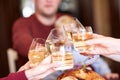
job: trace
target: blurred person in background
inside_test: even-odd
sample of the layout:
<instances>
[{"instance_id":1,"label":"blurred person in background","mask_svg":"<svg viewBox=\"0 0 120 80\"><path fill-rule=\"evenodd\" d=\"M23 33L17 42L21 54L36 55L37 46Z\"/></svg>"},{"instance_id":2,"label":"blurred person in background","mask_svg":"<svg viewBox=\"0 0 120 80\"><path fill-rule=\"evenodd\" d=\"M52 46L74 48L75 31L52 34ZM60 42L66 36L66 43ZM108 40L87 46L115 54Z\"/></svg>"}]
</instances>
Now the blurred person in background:
<instances>
[{"instance_id":1,"label":"blurred person in background","mask_svg":"<svg viewBox=\"0 0 120 80\"><path fill-rule=\"evenodd\" d=\"M17 51L18 51L19 58L17 62L17 66L18 68L24 64L28 61L28 55L29 47L34 37L35 38L42 38L46 40L46 39L49 34L50 30L54 28L54 23L56 20L57 19L61 16L62 16L62 14L57 12L59 6L61 2L61 0L32 0L34 1L35 9L35 13L29 17L28 18L24 18L22 17L17 20L13 26L13 48ZM47 80L55 80L61 73L61 71L58 71L52 74L51 75L53 76L49 76L44 79Z\"/></svg>"},{"instance_id":2,"label":"blurred person in background","mask_svg":"<svg viewBox=\"0 0 120 80\"><path fill-rule=\"evenodd\" d=\"M51 63L52 62L51 59L52 59L51 56L48 56L47 58L42 61L39 65L32 67L30 62L28 62L23 66L19 69L19 71L15 73L11 73L7 76L2 78L0 78L0 80L38 80L42 79L48 75L56 71L53 69L61 64L57 63L53 63L55 64Z\"/></svg>"},{"instance_id":3,"label":"blurred person in background","mask_svg":"<svg viewBox=\"0 0 120 80\"><path fill-rule=\"evenodd\" d=\"M23 63L22 64L29 60L27 59L29 47L32 41L32 39L37 37L37 38L41 37L40 38L46 39L50 31L50 30L54 28L54 25L53 25L56 19L60 16L62 15L58 13L57 12L58 7L61 2L61 0L34 0L35 8L35 12L34 14L27 18L22 18L24 17L19 18L15 23L13 27L13 48L17 50L18 51L20 60L19 63ZM18 65L19 68L22 65Z\"/></svg>"},{"instance_id":4,"label":"blurred person in background","mask_svg":"<svg viewBox=\"0 0 120 80\"><path fill-rule=\"evenodd\" d=\"M46 39L49 34L50 30L54 28L54 24L57 19L61 16L65 14L58 13L57 11L59 6L61 2L61 0L34 0L35 8L35 13L29 17L27 18L23 18L23 17L18 19L13 26L13 48L18 51L19 55L19 61L18 59L17 64L18 68L24 64L28 61L28 55L29 47L32 41L32 39L38 37L36 38L41 38ZM99 62L101 63L103 62L105 65L103 66L106 66L106 72L105 70L101 70L103 65L99 65L99 67L93 66L95 69L95 67L101 71L105 72L103 73L105 74L110 73L110 77L114 76L112 75L114 74L111 74L110 70L107 64L103 61L101 60L102 62ZM56 72L52 74L51 75L46 77L45 80L53 80L57 78L57 76L59 76L62 72L63 71L60 71ZM74 58L79 60L77 61L80 61L80 59L77 55L76 57L77 57L79 58ZM96 62L97 64L97 61Z\"/></svg>"}]
</instances>

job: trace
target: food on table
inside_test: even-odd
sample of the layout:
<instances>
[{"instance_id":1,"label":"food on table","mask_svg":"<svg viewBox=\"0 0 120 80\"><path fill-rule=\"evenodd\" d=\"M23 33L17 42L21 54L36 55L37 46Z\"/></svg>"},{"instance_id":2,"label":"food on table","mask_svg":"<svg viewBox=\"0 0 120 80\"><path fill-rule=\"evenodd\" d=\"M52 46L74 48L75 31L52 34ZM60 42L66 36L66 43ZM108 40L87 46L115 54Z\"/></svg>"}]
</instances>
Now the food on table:
<instances>
[{"instance_id":1,"label":"food on table","mask_svg":"<svg viewBox=\"0 0 120 80\"><path fill-rule=\"evenodd\" d=\"M82 69L78 68L80 69L77 68L77 69L68 70L64 72L64 73L59 76L57 80L106 80L104 78L97 73L92 70L85 69L81 68Z\"/></svg>"}]
</instances>

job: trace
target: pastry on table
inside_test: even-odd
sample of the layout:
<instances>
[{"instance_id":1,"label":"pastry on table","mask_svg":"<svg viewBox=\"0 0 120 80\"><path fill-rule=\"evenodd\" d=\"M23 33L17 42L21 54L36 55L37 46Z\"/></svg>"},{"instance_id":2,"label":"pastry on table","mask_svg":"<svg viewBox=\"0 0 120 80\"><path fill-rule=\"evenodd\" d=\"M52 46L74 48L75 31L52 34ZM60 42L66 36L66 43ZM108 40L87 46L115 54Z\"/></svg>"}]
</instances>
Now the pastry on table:
<instances>
[{"instance_id":1,"label":"pastry on table","mask_svg":"<svg viewBox=\"0 0 120 80\"><path fill-rule=\"evenodd\" d=\"M80 69L74 69L66 71L62 74L59 76L57 80L106 80L104 78L97 73L92 70L86 69L82 69L78 68Z\"/></svg>"}]
</instances>

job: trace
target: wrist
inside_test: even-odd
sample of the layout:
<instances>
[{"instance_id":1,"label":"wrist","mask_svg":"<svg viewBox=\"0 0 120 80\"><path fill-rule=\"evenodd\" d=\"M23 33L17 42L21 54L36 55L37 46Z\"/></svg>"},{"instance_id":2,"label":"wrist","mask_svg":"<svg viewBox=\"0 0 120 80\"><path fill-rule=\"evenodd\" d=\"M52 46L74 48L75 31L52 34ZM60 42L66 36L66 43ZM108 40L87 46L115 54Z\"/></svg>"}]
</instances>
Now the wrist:
<instances>
[{"instance_id":1,"label":"wrist","mask_svg":"<svg viewBox=\"0 0 120 80\"><path fill-rule=\"evenodd\" d=\"M114 54L120 54L120 47L119 42L120 44L120 39L115 39L114 43L115 42L116 42L115 46L116 44L116 53Z\"/></svg>"},{"instance_id":2,"label":"wrist","mask_svg":"<svg viewBox=\"0 0 120 80\"><path fill-rule=\"evenodd\" d=\"M36 75L34 75L34 70L32 69L28 69L30 70L26 70L25 73L26 76L28 80L32 80L30 79L32 78Z\"/></svg>"}]
</instances>

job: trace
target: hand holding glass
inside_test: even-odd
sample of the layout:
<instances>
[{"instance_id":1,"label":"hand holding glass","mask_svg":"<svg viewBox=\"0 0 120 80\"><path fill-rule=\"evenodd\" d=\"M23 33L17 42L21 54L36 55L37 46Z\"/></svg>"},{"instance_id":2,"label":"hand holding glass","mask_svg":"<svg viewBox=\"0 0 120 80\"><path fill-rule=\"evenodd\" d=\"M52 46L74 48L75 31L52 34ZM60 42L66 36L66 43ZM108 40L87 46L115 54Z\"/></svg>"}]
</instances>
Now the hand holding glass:
<instances>
[{"instance_id":1,"label":"hand holding glass","mask_svg":"<svg viewBox=\"0 0 120 80\"><path fill-rule=\"evenodd\" d=\"M84 28L79 28L78 30L73 32L72 35L73 43L76 49L77 50L81 52L79 53L82 53L86 51L88 51L94 48L92 47L94 46L90 46L85 43L86 40L94 38L93 37L93 35L92 28L89 26Z\"/></svg>"},{"instance_id":2,"label":"hand holding glass","mask_svg":"<svg viewBox=\"0 0 120 80\"><path fill-rule=\"evenodd\" d=\"M88 51L89 51L95 48L94 47L93 45L87 45L85 41L90 39L94 38L93 35L93 31L91 27L92 26L86 26L88 27L80 28L79 27L78 31L72 32L72 37L74 46L76 50L80 52L80 54L82 54L87 58L83 61L85 62L82 62L82 64L87 65L91 64L96 61L96 59L100 58L99 57L99 55L88 55L84 53Z\"/></svg>"}]
</instances>

